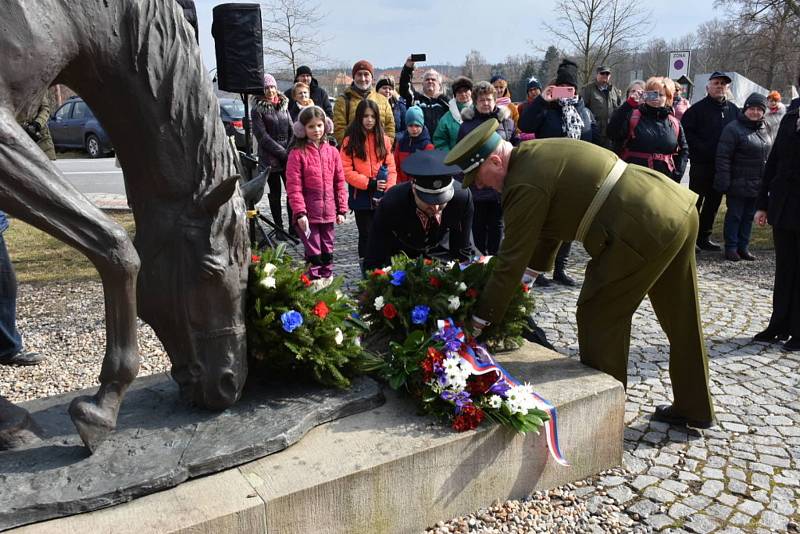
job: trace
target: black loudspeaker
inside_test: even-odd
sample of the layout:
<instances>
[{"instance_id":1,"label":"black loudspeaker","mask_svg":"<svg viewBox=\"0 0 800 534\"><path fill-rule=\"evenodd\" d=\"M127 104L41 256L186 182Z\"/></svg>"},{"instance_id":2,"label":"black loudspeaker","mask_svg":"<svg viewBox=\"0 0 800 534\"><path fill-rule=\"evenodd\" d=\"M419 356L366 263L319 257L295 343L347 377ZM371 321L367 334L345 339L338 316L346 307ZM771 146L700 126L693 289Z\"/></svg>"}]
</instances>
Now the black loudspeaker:
<instances>
[{"instance_id":1,"label":"black loudspeaker","mask_svg":"<svg viewBox=\"0 0 800 534\"><path fill-rule=\"evenodd\" d=\"M260 4L229 3L219 5L213 8L212 36L214 37L217 66L218 88L233 93L242 93L262 95L264 91L263 80L264 75L261 10Z\"/></svg>"}]
</instances>

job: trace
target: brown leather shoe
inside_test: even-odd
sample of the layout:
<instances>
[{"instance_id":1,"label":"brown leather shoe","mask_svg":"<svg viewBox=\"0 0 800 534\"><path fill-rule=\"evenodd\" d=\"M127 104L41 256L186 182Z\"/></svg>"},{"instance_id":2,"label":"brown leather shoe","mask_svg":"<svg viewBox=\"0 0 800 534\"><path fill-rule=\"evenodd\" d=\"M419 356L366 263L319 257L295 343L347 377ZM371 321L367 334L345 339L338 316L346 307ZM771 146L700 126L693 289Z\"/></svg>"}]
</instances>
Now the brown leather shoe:
<instances>
[{"instance_id":1,"label":"brown leather shoe","mask_svg":"<svg viewBox=\"0 0 800 534\"><path fill-rule=\"evenodd\" d=\"M714 420L709 420L703 421L690 419L676 413L672 405L661 405L656 407L654 414L651 417L652 420L659 421L678 426L686 426L694 428L705 429L711 428L714 424Z\"/></svg>"}]
</instances>

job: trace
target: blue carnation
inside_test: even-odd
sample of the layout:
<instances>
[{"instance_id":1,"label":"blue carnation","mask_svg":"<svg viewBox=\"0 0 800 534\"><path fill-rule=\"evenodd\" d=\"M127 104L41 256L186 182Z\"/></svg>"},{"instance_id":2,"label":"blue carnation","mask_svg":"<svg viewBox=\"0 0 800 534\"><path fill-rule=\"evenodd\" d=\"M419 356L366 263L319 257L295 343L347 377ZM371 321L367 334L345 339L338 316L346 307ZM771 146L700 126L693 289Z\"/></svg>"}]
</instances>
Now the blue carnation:
<instances>
[{"instance_id":1,"label":"blue carnation","mask_svg":"<svg viewBox=\"0 0 800 534\"><path fill-rule=\"evenodd\" d=\"M430 307L425 305L417 305L412 309L411 314L412 323L419 325L425 324L428 318L430 311Z\"/></svg>"},{"instance_id":2,"label":"blue carnation","mask_svg":"<svg viewBox=\"0 0 800 534\"><path fill-rule=\"evenodd\" d=\"M405 282L406 276L406 272L401 270L392 273L392 279L390 283L395 286L401 286Z\"/></svg>"},{"instance_id":3,"label":"blue carnation","mask_svg":"<svg viewBox=\"0 0 800 534\"><path fill-rule=\"evenodd\" d=\"M282 327L286 332L291 333L303 324L303 317L298 311L294 310L289 310L291 311L284 312L281 316Z\"/></svg>"}]
</instances>

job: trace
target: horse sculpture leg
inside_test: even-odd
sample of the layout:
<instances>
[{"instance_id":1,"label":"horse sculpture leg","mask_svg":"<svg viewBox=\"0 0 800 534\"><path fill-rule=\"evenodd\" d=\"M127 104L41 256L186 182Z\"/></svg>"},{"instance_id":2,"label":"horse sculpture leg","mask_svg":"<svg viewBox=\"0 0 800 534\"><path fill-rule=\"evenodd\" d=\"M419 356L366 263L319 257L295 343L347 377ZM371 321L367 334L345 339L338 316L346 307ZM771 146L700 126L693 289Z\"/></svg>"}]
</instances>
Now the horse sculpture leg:
<instances>
[{"instance_id":1,"label":"horse sculpture leg","mask_svg":"<svg viewBox=\"0 0 800 534\"><path fill-rule=\"evenodd\" d=\"M139 361L136 338L136 279L139 268L139 257L125 230L97 208L68 183L16 122L13 114L6 109L0 109L0 208L57 238L85 254L97 268L103 282L106 316L106 350L100 375L100 388L94 396L77 398L72 402L69 411L83 441L91 451L115 428L119 406L126 390L138 373Z\"/></svg>"}]
</instances>

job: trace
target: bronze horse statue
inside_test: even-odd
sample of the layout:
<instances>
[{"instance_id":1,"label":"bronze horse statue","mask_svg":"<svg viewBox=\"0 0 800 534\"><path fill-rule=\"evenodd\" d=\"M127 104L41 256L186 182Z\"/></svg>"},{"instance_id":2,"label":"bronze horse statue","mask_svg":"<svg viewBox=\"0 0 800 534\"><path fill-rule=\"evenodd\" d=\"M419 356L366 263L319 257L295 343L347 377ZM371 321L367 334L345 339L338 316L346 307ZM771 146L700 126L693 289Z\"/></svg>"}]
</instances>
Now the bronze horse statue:
<instances>
[{"instance_id":1,"label":"bronze horse statue","mask_svg":"<svg viewBox=\"0 0 800 534\"><path fill-rule=\"evenodd\" d=\"M222 409L238 401L247 374L244 300L249 256L244 203L238 191L233 158L219 116L219 106L191 30L175 0L6 0L0 20L0 45L4 58L0 65L0 208L83 252L93 263L101 276L105 297L106 349L96 395L74 399L68 411L83 441L91 451L114 429L121 401L138 372L140 361L137 349L137 314L153 327L173 363L171 372L185 397L206 408ZM74 189L15 121L15 117L37 103L52 84L65 84L82 96L110 134L124 171L127 196L137 225L134 243L124 230Z\"/></svg>"}]
</instances>

